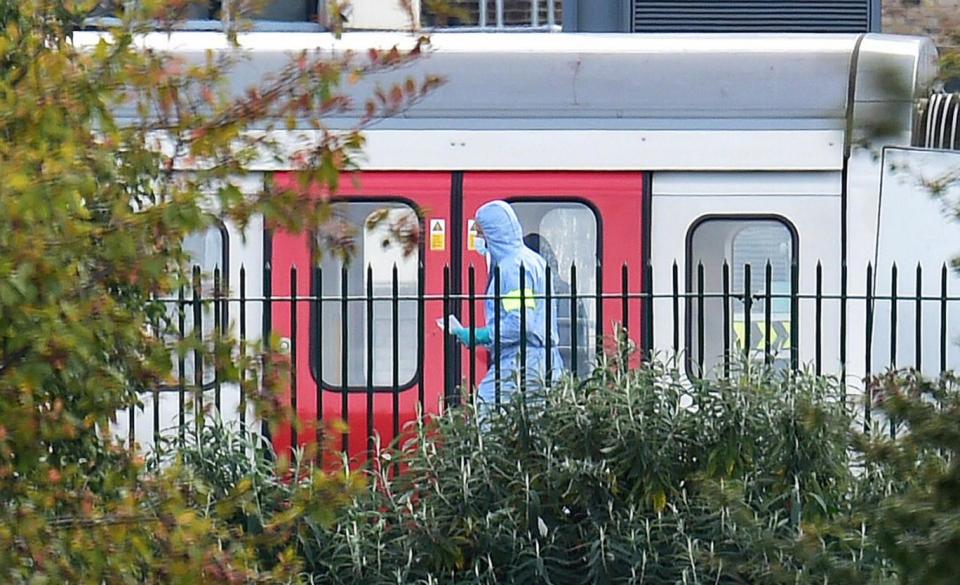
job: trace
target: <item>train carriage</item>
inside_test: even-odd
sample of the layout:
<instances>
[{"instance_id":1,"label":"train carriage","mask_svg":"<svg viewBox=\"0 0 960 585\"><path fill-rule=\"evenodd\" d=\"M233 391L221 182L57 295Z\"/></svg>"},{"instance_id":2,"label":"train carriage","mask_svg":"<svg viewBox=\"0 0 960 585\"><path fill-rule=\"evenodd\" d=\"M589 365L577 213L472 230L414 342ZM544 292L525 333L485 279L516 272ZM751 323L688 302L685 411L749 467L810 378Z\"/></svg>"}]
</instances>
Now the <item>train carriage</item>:
<instances>
[{"instance_id":1,"label":"train carriage","mask_svg":"<svg viewBox=\"0 0 960 585\"><path fill-rule=\"evenodd\" d=\"M357 182L346 181L334 201L338 216L361 227L352 263L329 257L313 262L319 235L272 232L254 224L243 240L229 224L196 246L202 267L221 266L235 300L244 266L244 333L253 338L269 332L286 339L295 366L290 399L309 430L317 420L346 419L350 427L339 445L354 454L366 451L371 430L388 441L421 410L433 412L484 374L486 352L457 349L434 323L450 311L482 325L482 303L469 301L485 289L487 266L473 248L472 218L479 205L498 198L513 205L528 243L549 259L559 306L561 351L569 368L582 374L620 324L644 351L683 354L691 376L710 375L723 367L725 351L748 346L782 368L805 365L861 380L890 345L897 365L954 366L954 356L924 335L942 338L954 318L932 307L943 285L953 291L952 275L941 282L940 264L956 251L944 237L939 205L897 172L913 159L920 174L939 174L958 162L949 150L930 150L932 113L921 119L920 105L929 95L937 74L935 47L927 39L876 34L636 35L437 33L428 55L407 67L366 80L349 90L361 99L376 84L429 74L445 76L445 84L407 111L371 127ZM248 58L238 63L230 78L236 92L279 69L293 51L318 48L339 52L413 42L402 34L249 33L240 37ZM364 221L384 209L391 220L416 217L424 236L413 254L382 244L383 235ZM147 37L146 43L200 61L208 50L229 50L216 33L185 32ZM889 265L896 260L927 297L915 313L896 313L897 302L870 297L892 286ZM158 408L148 400L134 423L137 440L149 446L157 418L164 424L182 417L173 396ZM249 190L294 182L294 167L270 160L250 166ZM316 137L307 122L276 134L292 150ZM942 145L957 123L943 113L933 134ZM312 440L312 432L294 436L288 428L273 439L281 446ZM221 318L236 325L241 305L228 301ZM347 114L326 120L334 127L351 128L357 118ZM891 336L893 322L918 335ZM878 132L879 122L891 120L897 128ZM928 270L915 275L913 263L920 259Z\"/></svg>"}]
</instances>

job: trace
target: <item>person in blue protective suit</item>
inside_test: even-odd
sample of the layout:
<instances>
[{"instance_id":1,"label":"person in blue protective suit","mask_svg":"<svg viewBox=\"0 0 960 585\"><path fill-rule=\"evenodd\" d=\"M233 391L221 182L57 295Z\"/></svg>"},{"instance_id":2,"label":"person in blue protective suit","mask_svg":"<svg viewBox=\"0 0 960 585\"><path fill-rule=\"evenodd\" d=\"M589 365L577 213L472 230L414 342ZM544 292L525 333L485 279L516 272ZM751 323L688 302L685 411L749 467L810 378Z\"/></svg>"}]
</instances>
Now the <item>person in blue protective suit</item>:
<instances>
[{"instance_id":1,"label":"person in blue protective suit","mask_svg":"<svg viewBox=\"0 0 960 585\"><path fill-rule=\"evenodd\" d=\"M492 353L496 351L496 340L499 335L499 354L491 357L500 365L500 399L505 402L516 389L521 370L525 365L525 381L528 386L542 383L547 377L547 335L550 335L551 358L550 363L552 379L558 379L563 367L557 334L556 307L551 312L551 323L547 324L546 305L546 261L524 244L521 226L513 209L504 201L493 201L484 205L477 211L475 223L477 229L476 250L489 257L488 280L484 313L487 325L474 331L475 344L486 347ZM479 386L478 391L481 400L494 403L497 393L497 368L492 364ZM460 325L453 320L451 332L463 344L469 346L471 340L469 328ZM521 364L521 344L523 340L521 329L521 311L525 312L524 323L526 338L525 364ZM499 322L495 305L496 285L495 273L498 268L500 273L500 299ZM524 291L521 295L521 270Z\"/></svg>"}]
</instances>

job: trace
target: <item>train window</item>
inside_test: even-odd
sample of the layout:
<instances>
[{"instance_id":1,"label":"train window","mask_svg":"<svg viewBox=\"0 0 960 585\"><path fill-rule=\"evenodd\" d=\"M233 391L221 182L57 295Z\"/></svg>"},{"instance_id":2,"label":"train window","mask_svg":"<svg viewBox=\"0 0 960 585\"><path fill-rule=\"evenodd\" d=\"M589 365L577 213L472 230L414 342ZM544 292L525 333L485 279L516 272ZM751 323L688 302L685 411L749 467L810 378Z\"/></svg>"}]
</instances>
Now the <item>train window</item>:
<instances>
[{"instance_id":1,"label":"train window","mask_svg":"<svg viewBox=\"0 0 960 585\"><path fill-rule=\"evenodd\" d=\"M692 294L688 298L687 349L689 362L696 364L703 362L705 375L723 362L725 335L731 351L742 351L749 338L751 351L764 351L766 347L765 273L767 264L771 266L770 349L774 364L780 366L788 363L791 344L791 269L797 244L795 231L784 219L770 217L711 217L696 222L689 235L687 291ZM724 331L723 280L723 265L725 261L730 264L730 304L727 310L729 329ZM704 280L703 316L699 314L697 270L703 264ZM746 287L747 265L750 272L750 290L754 296L748 320L743 300ZM699 347L700 327L703 328L703 348Z\"/></svg>"},{"instance_id":2,"label":"train window","mask_svg":"<svg viewBox=\"0 0 960 585\"><path fill-rule=\"evenodd\" d=\"M184 238L182 249L188 256L188 266L200 268L201 275L201 298L206 299L213 299L214 272L219 270L221 286L225 292L228 285L228 239L225 227L218 222L204 230L193 233ZM228 322L227 307L229 303L221 303L218 312L210 301L202 303L198 315L192 300L192 291L188 285L184 293L186 303L184 307L183 336L190 337L196 330L196 321L199 317L201 335L207 339L214 334L216 316L220 318L221 330L225 330ZM185 384L191 387L195 382L194 355L190 351L185 357ZM178 337L180 329L179 309L176 303L168 303L167 308L167 317ZM211 387L215 380L215 373L212 364L204 364L203 383L205 388Z\"/></svg>"},{"instance_id":3,"label":"train window","mask_svg":"<svg viewBox=\"0 0 960 585\"><path fill-rule=\"evenodd\" d=\"M334 203L334 217L321 237L352 238L353 249L346 261L346 290L342 281L344 255L326 253L321 260L323 296L338 301L324 301L319 333L312 331L312 345L320 344L321 364L315 362L316 351L311 351L311 365L316 379L318 365L322 367L322 382L331 387L353 387L364 390L367 386L367 367L372 359L373 385L379 388L390 388L393 384L393 319L398 321L398 354L397 367L400 387L405 387L414 381L418 370L418 303L410 297L416 297L419 286L419 248L410 251L389 236L390 228L403 222L418 221L415 209L405 203L395 202L353 202ZM367 293L368 267L371 272L374 298L372 316L373 323L372 355L367 355L367 306L363 299ZM393 266L397 267L398 292L397 315L393 315L392 298ZM347 302L346 316L339 300L344 295L361 300ZM321 243L321 249L329 250L331 242ZM342 344L344 330L347 334L346 347ZM345 356L347 371L342 371ZM311 318L311 326L315 327L315 318Z\"/></svg>"},{"instance_id":4,"label":"train window","mask_svg":"<svg viewBox=\"0 0 960 585\"><path fill-rule=\"evenodd\" d=\"M525 244L547 260L552 272L552 291L557 297L555 304L560 352L566 369L574 371L572 345L574 321L572 314L576 310L577 360L575 371L581 375L589 372L595 356L596 324L596 270L599 253L599 224L594 210L584 203L574 201L537 199L533 200L516 200L511 203L523 228ZM571 269L574 265L576 269L578 298L572 308ZM569 234L578 234L572 239Z\"/></svg>"},{"instance_id":5,"label":"train window","mask_svg":"<svg viewBox=\"0 0 960 585\"><path fill-rule=\"evenodd\" d=\"M317 16L317 3L306 0L271 0L273 1L251 3L245 2L235 8L245 9L244 16L256 22L261 21L280 23L313 23L318 30L320 28L315 23ZM212 0L208 2L197 0L192 2L183 3L179 16L186 21L186 24L192 23L194 28L211 28L202 26L205 22L209 25L218 24L231 10L230 4L237 0ZM96 19L117 17L123 9L136 5L136 0L100 0L87 15L96 23Z\"/></svg>"},{"instance_id":6,"label":"train window","mask_svg":"<svg viewBox=\"0 0 960 585\"><path fill-rule=\"evenodd\" d=\"M183 249L189 256L190 265L199 267L202 273L212 277L214 271L218 269L222 272L226 269L227 263L226 255L227 251L225 228L221 225L214 225L201 232L197 232L189 235L184 239Z\"/></svg>"}]
</instances>

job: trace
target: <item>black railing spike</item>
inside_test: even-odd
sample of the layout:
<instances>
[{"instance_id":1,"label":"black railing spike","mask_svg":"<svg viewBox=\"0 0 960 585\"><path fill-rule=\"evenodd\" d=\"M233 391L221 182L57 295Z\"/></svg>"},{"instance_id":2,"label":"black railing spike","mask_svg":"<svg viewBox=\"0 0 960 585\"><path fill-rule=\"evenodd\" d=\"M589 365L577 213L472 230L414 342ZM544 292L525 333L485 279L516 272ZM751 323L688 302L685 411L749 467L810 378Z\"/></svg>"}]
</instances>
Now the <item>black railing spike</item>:
<instances>
[{"instance_id":1,"label":"black railing spike","mask_svg":"<svg viewBox=\"0 0 960 585\"><path fill-rule=\"evenodd\" d=\"M192 295L193 312L193 334L197 343L197 348L194 352L194 418L195 426L198 436L203 427L203 353L201 348L203 340L203 325L202 308L203 298L201 284L201 272L200 267L195 265L193 269Z\"/></svg>"},{"instance_id":2,"label":"black railing spike","mask_svg":"<svg viewBox=\"0 0 960 585\"><path fill-rule=\"evenodd\" d=\"M705 350L704 314L705 292L705 284L704 267L702 262L698 262L697 271L697 342L698 346L697 359L698 370L696 374L698 378L702 378L704 374Z\"/></svg>"},{"instance_id":3,"label":"black railing spike","mask_svg":"<svg viewBox=\"0 0 960 585\"><path fill-rule=\"evenodd\" d=\"M765 294L764 303L764 361L768 366L772 361L771 327L772 313L772 266L770 260L768 259L765 266L764 283Z\"/></svg>"},{"instance_id":4,"label":"black railing spike","mask_svg":"<svg viewBox=\"0 0 960 585\"><path fill-rule=\"evenodd\" d=\"M477 391L476 382L476 323L477 319L476 315L475 268L472 262L468 267L468 291L469 345L468 349L469 363L468 369L469 375L469 380L467 392L470 397Z\"/></svg>"},{"instance_id":5,"label":"black railing spike","mask_svg":"<svg viewBox=\"0 0 960 585\"><path fill-rule=\"evenodd\" d=\"M941 269L940 304L940 371L943 372L947 370L947 335L948 331L947 316L948 268L945 262Z\"/></svg>"},{"instance_id":6,"label":"black railing spike","mask_svg":"<svg viewBox=\"0 0 960 585\"><path fill-rule=\"evenodd\" d=\"M822 372L822 313L823 291L823 270L821 261L818 260L816 266L815 313L815 373L819 376Z\"/></svg>"},{"instance_id":7,"label":"black railing spike","mask_svg":"<svg viewBox=\"0 0 960 585\"><path fill-rule=\"evenodd\" d=\"M673 348L674 354L678 355L680 351L680 304L679 281L679 270L677 261L675 259L672 265L672 282L671 286L672 300Z\"/></svg>"},{"instance_id":8,"label":"black railing spike","mask_svg":"<svg viewBox=\"0 0 960 585\"><path fill-rule=\"evenodd\" d=\"M296 264L292 264L290 270L290 301L291 323L290 356L290 404L292 412L291 437L291 449L296 450L299 445L298 426L299 421L298 398L297 354L298 340L298 273Z\"/></svg>"},{"instance_id":9,"label":"black railing spike","mask_svg":"<svg viewBox=\"0 0 960 585\"><path fill-rule=\"evenodd\" d=\"M239 346L240 356L245 359L247 356L246 350L247 336L246 324L247 316L247 293L246 288L247 284L247 280L245 264L241 263L238 274L239 282ZM247 399L246 392L246 370L244 369L240 374L239 397L239 411L240 426L241 434L246 432Z\"/></svg>"},{"instance_id":10,"label":"black railing spike","mask_svg":"<svg viewBox=\"0 0 960 585\"><path fill-rule=\"evenodd\" d=\"M866 394L865 399L865 409L864 432L870 433L872 417L873 387L872 378L872 351L874 306L874 293L873 264L868 262L866 270L865 322L865 328L864 381Z\"/></svg>"},{"instance_id":11,"label":"black railing spike","mask_svg":"<svg viewBox=\"0 0 960 585\"><path fill-rule=\"evenodd\" d=\"M214 268L213 276L214 280L214 287L213 291L214 303L214 335L215 343L219 344L222 336L224 325L222 321L224 312L222 307L221 282L221 274L219 266ZM220 367L219 360L214 360L214 367L215 408L219 416L221 413L221 386Z\"/></svg>"},{"instance_id":12,"label":"black railing spike","mask_svg":"<svg viewBox=\"0 0 960 585\"><path fill-rule=\"evenodd\" d=\"M178 339L180 347L178 353L178 438L181 445L183 445L185 440L185 428L186 424L185 415L186 371L185 352L182 346L186 336L186 310L185 287L181 284L178 291Z\"/></svg>"},{"instance_id":13,"label":"black railing spike","mask_svg":"<svg viewBox=\"0 0 960 585\"><path fill-rule=\"evenodd\" d=\"M519 363L520 367L520 393L526 392L527 368L527 340L526 293L526 278L525 267L522 262L519 269L520 319L520 342L519 346L520 354L520 359Z\"/></svg>"},{"instance_id":14,"label":"black railing spike","mask_svg":"<svg viewBox=\"0 0 960 585\"><path fill-rule=\"evenodd\" d=\"M847 357L847 306L848 298L847 294L848 290L848 270L846 262L844 260L841 264L840 293L840 309L839 342L840 376L842 389L841 400L845 405L846 401L846 379Z\"/></svg>"},{"instance_id":15,"label":"black railing spike","mask_svg":"<svg viewBox=\"0 0 960 585\"><path fill-rule=\"evenodd\" d=\"M449 329L449 317L452 313L451 300L451 270L449 265L444 265L443 272L442 311L443 327L443 334L442 355L444 367L443 375L444 393L445 403L447 407L452 406L454 402L455 384L454 374L451 367L454 362L453 353L454 349L451 345L451 337Z\"/></svg>"},{"instance_id":16,"label":"black railing spike","mask_svg":"<svg viewBox=\"0 0 960 585\"><path fill-rule=\"evenodd\" d=\"M622 334L624 338L622 342L626 342L629 326L629 268L625 261L621 267L621 324ZM646 346L642 349L646 352Z\"/></svg>"},{"instance_id":17,"label":"black railing spike","mask_svg":"<svg viewBox=\"0 0 960 585\"><path fill-rule=\"evenodd\" d=\"M896 262L893 262L891 267L890 304L890 340L889 367L893 369L897 367L897 356L898 316L898 270ZM891 416L888 422L889 426L889 431L891 438L896 438L896 433L897 421L895 417Z\"/></svg>"},{"instance_id":18,"label":"black railing spike","mask_svg":"<svg viewBox=\"0 0 960 585\"><path fill-rule=\"evenodd\" d=\"M654 309L654 272L652 263L648 261L645 266L646 272L644 279L643 277L644 286L648 292L641 298L645 299L644 308L642 313L645 324L643 328L645 338L644 349L645 354L651 361L654 355L654 334L655 330Z\"/></svg>"},{"instance_id":19,"label":"black railing spike","mask_svg":"<svg viewBox=\"0 0 960 585\"><path fill-rule=\"evenodd\" d=\"M154 448L159 448L161 439L160 395L159 386L153 388L153 442ZM162 336L164 334L160 331L159 318L152 321L151 326L152 335ZM155 304L159 301L155 292L151 296L151 302Z\"/></svg>"},{"instance_id":20,"label":"black railing spike","mask_svg":"<svg viewBox=\"0 0 960 585\"><path fill-rule=\"evenodd\" d=\"M743 353L745 358L749 358L752 344L752 310L753 300L752 285L751 264L748 263L744 265L744 283L743 294L744 316L744 342Z\"/></svg>"},{"instance_id":21,"label":"black railing spike","mask_svg":"<svg viewBox=\"0 0 960 585\"><path fill-rule=\"evenodd\" d=\"M399 378L399 273L396 261L392 267L391 292L391 303L392 325L391 337L392 341L392 353L391 357L392 365L392 440L397 442L400 432L400 414L399 397L400 393ZM394 475L398 470L398 463L394 464ZM423 344L421 339L419 345Z\"/></svg>"},{"instance_id":22,"label":"black railing spike","mask_svg":"<svg viewBox=\"0 0 960 585\"><path fill-rule=\"evenodd\" d=\"M373 341L375 336L374 323L374 279L372 263L368 263L366 273L365 317L366 323L366 357L367 369L365 378L366 384L366 427L367 449L367 464L372 467L375 455L374 415L375 359L376 355Z\"/></svg>"},{"instance_id":23,"label":"black railing spike","mask_svg":"<svg viewBox=\"0 0 960 585\"><path fill-rule=\"evenodd\" d=\"M499 266L495 266L494 269L494 338L494 356L499 356L501 352L501 299L501 270ZM494 402L498 408L501 403L502 381L501 360L494 358L495 391Z\"/></svg>"},{"instance_id":24,"label":"black railing spike","mask_svg":"<svg viewBox=\"0 0 960 585\"><path fill-rule=\"evenodd\" d=\"M577 302L578 298L578 287L577 268L575 263L571 263L570 268L570 287L571 291L570 300L570 315L571 323L570 327L571 341L571 368L574 378L578 377L579 371L579 347Z\"/></svg>"},{"instance_id":25,"label":"black railing spike","mask_svg":"<svg viewBox=\"0 0 960 585\"><path fill-rule=\"evenodd\" d=\"M799 264L795 255L791 261L790 306L790 317L791 328L789 336L790 338L790 366L792 371L796 372L800 368L799 351L799 320L800 316L799 303Z\"/></svg>"},{"instance_id":26,"label":"black railing spike","mask_svg":"<svg viewBox=\"0 0 960 585\"><path fill-rule=\"evenodd\" d=\"M889 366L896 369L897 359L898 314L898 269L895 261L891 268L890 320L890 352L889 357L890 361Z\"/></svg>"},{"instance_id":27,"label":"black railing spike","mask_svg":"<svg viewBox=\"0 0 960 585\"><path fill-rule=\"evenodd\" d=\"M240 330L240 355L241 359L247 358L247 268L240 263L240 322L239 326ZM247 395L246 388L247 374L245 367L240 373L240 433L246 433L247 427Z\"/></svg>"},{"instance_id":28,"label":"black railing spike","mask_svg":"<svg viewBox=\"0 0 960 585\"><path fill-rule=\"evenodd\" d=\"M914 366L918 373L922 370L922 281L923 277L921 264L919 261L916 266L915 297L915 360Z\"/></svg>"},{"instance_id":29,"label":"black railing spike","mask_svg":"<svg viewBox=\"0 0 960 585\"><path fill-rule=\"evenodd\" d=\"M346 424L341 435L341 450L346 454L349 450L349 394L348 390L350 381L349 372L349 316L348 297L349 285L347 264L342 264L341 269L340 297L341 313L341 365L340 380L341 406L340 418Z\"/></svg>"},{"instance_id":30,"label":"black railing spike","mask_svg":"<svg viewBox=\"0 0 960 585\"><path fill-rule=\"evenodd\" d=\"M323 269L321 265L317 264L314 269L314 303L315 307L314 318L314 327L316 334L316 343L313 349L313 357L316 369L315 386L315 404L316 408L315 425L315 438L318 448L322 443L324 434L323 421L324 402L323 397L324 371L323 364L324 352L323 348L325 340L323 322Z\"/></svg>"},{"instance_id":31,"label":"black railing spike","mask_svg":"<svg viewBox=\"0 0 960 585\"><path fill-rule=\"evenodd\" d=\"M596 296L595 304L596 314L596 344L595 355L599 357L603 355L604 349L604 339L605 331L603 293L604 288L603 281L603 266L600 258L598 257L596 267L595 286Z\"/></svg>"},{"instance_id":32,"label":"black railing spike","mask_svg":"<svg viewBox=\"0 0 960 585\"><path fill-rule=\"evenodd\" d=\"M552 280L553 276L549 262L545 267L545 324L544 328L545 358L545 381L548 388L552 385L553 371L553 359L552 355L553 345L553 336L555 332L553 325L555 318L553 310L553 284Z\"/></svg>"},{"instance_id":33,"label":"black railing spike","mask_svg":"<svg viewBox=\"0 0 960 585\"><path fill-rule=\"evenodd\" d=\"M732 330L730 315L730 268L728 263L725 259L722 265L722 329L721 333L723 342L723 369L724 377L728 378L730 374L731 343L730 341Z\"/></svg>"},{"instance_id":34,"label":"black railing spike","mask_svg":"<svg viewBox=\"0 0 960 585\"><path fill-rule=\"evenodd\" d=\"M263 301L262 305L263 309L262 321L263 325L263 339L270 341L273 328L273 286L272 263L269 257L264 260L263 277ZM262 376L264 380L269 379L269 375L271 364L269 358L262 361ZM270 427L267 420L261 421L260 430L265 437L271 437L271 432Z\"/></svg>"},{"instance_id":35,"label":"black railing spike","mask_svg":"<svg viewBox=\"0 0 960 585\"><path fill-rule=\"evenodd\" d=\"M425 295L426 278L425 267L422 256L418 261L417 272L417 332L424 332L426 327L425 318L425 303L424 299ZM417 385L417 399L418 411L421 416L424 412L425 398L425 386L422 382ZM421 340L417 347L417 364L423 364L425 361L425 345Z\"/></svg>"}]
</instances>

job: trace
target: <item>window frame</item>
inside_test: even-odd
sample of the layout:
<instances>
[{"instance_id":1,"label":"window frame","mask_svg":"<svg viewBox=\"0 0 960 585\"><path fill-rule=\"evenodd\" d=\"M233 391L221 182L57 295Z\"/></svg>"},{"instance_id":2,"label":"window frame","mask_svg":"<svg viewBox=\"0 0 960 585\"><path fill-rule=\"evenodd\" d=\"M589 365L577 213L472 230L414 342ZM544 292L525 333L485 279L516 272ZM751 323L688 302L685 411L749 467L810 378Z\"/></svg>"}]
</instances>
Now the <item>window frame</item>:
<instances>
[{"instance_id":1,"label":"window frame","mask_svg":"<svg viewBox=\"0 0 960 585\"><path fill-rule=\"evenodd\" d=\"M599 210L595 204L585 197L572 195L563 195L555 196L551 194L540 195L533 195L511 196L502 200L512 206L515 203L576 203L584 205L593 215L596 222L597 230L596 253L596 263L602 266L603 250L603 219Z\"/></svg>"},{"instance_id":2,"label":"window frame","mask_svg":"<svg viewBox=\"0 0 960 585\"><path fill-rule=\"evenodd\" d=\"M597 205L587 197L576 195L565 195L545 194L543 195L531 195L509 196L501 199L511 206L515 203L574 203L584 205L592 214L596 223L596 250L594 276L596 276L596 267L603 267L604 240L603 217ZM602 323L597 323L595 317L594 330L594 338L585 342L588 357L595 360L602 347L603 328ZM578 294L579 299L587 299L597 301L597 292L603 293L603 282L596 282L594 294L585 297ZM603 299L598 300L602 303Z\"/></svg>"},{"instance_id":3,"label":"window frame","mask_svg":"<svg viewBox=\"0 0 960 585\"><path fill-rule=\"evenodd\" d=\"M210 227L216 228L221 237L222 247L220 260L222 264L220 277L221 293L219 300L221 304L221 311L219 329L222 334L228 331L230 324L230 296L227 292L230 287L230 273L229 269L230 249L230 241L229 232L224 221L220 217L209 215L211 222ZM176 313L180 310L181 302L178 297L171 297L162 301L165 309L170 308ZM192 291L192 286L191 289L184 288L184 297L182 304L185 315L192 315L193 299L186 296L187 292ZM215 374L213 381L201 382L202 391L206 392L214 389L219 382ZM180 390L180 383L169 385L162 384L157 388L161 392L174 392ZM215 294L207 296L203 293L201 284L201 303L218 302ZM195 380L188 385L184 378L183 385L196 388ZM189 271L192 279L193 268L197 264L189 264ZM193 375L193 368L186 368L187 375ZM186 328L182 333L183 339L187 338ZM179 329L175 334L178 340L181 333ZM191 328L195 325L191 319ZM176 370L176 359L173 363ZM192 351L187 355L193 355Z\"/></svg>"},{"instance_id":4,"label":"window frame","mask_svg":"<svg viewBox=\"0 0 960 585\"><path fill-rule=\"evenodd\" d=\"M215 227L220 234L222 241L221 266L221 285L229 282L229 273L230 243L229 232L224 221L219 217L210 215L211 223L210 227Z\"/></svg>"},{"instance_id":5,"label":"window frame","mask_svg":"<svg viewBox=\"0 0 960 585\"><path fill-rule=\"evenodd\" d=\"M685 239L685 289L684 340L683 349L685 356L684 360L686 374L690 380L703 379L703 371L700 376L695 376L693 370L694 356L693 349L693 322L692 315L696 292L694 285L693 245L696 232L704 224L714 221L765 221L778 223L787 229L791 240L791 266L800 264L799 234L794 224L785 216L775 213L711 213L699 216L688 227ZM790 316L792 335L799 336L797 313L791 304ZM791 289L797 284L791 281ZM736 298L732 290L730 298ZM792 297L797 291L791 290ZM763 282L762 272L759 282ZM705 295L711 293L704 291ZM708 356L704 356L705 362Z\"/></svg>"},{"instance_id":6,"label":"window frame","mask_svg":"<svg viewBox=\"0 0 960 585\"><path fill-rule=\"evenodd\" d=\"M225 333L230 325L229 317L229 299L230 279L229 261L230 257L230 241L229 232L224 221L219 217L210 214L209 218L211 221L210 228L216 228L220 235L222 244L221 256L220 285L220 301L222 305L220 330ZM202 301L216 301L216 290L208 297L201 293ZM197 263L190 263L188 267L192 278L193 270ZM190 306L193 301L189 298L185 298L185 306ZM213 279L213 271L209 276ZM192 289L185 289L186 293Z\"/></svg>"},{"instance_id":7,"label":"window frame","mask_svg":"<svg viewBox=\"0 0 960 585\"><path fill-rule=\"evenodd\" d=\"M310 282L308 363L311 380L323 391L351 394L398 394L421 385L423 376L425 335L424 289L426 253L425 238L420 237L417 247L418 258L417 275L417 333L416 367L410 379L404 383L399 383L395 391L393 385L369 385L330 384L318 377L318 350L322 350L318 345L320 337L316 327L316 308L323 291L317 291L314 269L317 263L311 262ZM399 203L406 206L415 213L421 234L424 234L425 224L421 207L411 197L385 195L367 196L358 195L330 198L329 205L357 203L388 204ZM316 234L310 233L310 248L311 258L315 258L318 251ZM360 355L366 354L365 346Z\"/></svg>"},{"instance_id":8,"label":"window frame","mask_svg":"<svg viewBox=\"0 0 960 585\"><path fill-rule=\"evenodd\" d=\"M304 16L303 20L289 21L244 17L252 24L251 32L328 32L328 30L317 21L318 14L317 3L307 0L305 4ZM181 21L173 28L178 31L189 32L222 32L226 30L226 15L219 18L187 18ZM78 30L101 30L118 25L123 21L117 16L89 16L84 19ZM156 31L163 31L162 27L157 26ZM213 3L208 1L208 8Z\"/></svg>"}]
</instances>

